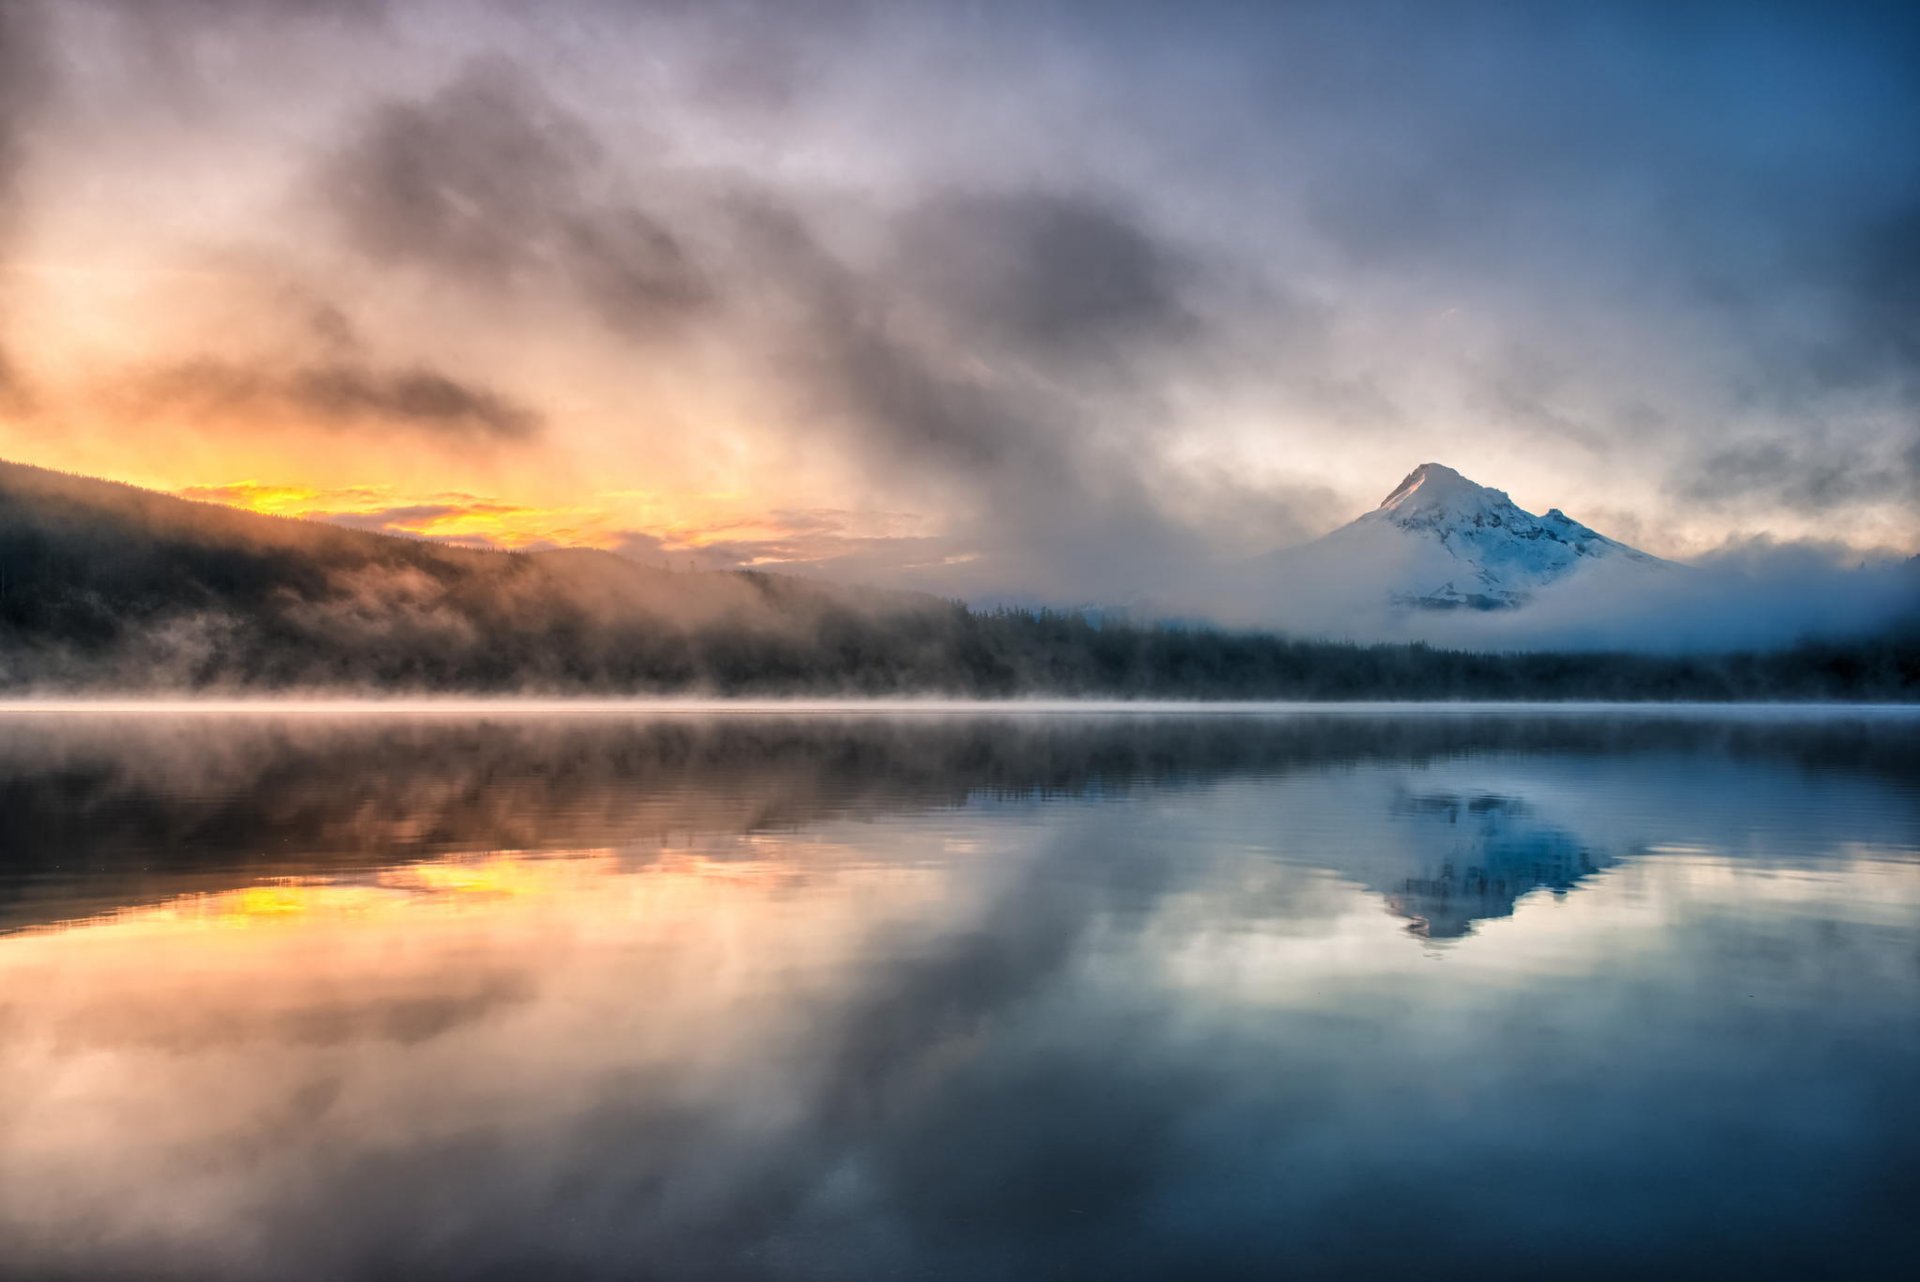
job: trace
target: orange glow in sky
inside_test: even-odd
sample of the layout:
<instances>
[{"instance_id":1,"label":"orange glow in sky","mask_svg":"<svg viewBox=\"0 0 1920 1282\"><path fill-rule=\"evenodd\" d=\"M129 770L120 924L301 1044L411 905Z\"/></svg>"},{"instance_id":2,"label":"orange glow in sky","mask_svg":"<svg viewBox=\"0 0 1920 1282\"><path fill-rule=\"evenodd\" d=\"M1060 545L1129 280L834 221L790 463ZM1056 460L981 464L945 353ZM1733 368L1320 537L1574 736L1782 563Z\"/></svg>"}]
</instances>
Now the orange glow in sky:
<instances>
[{"instance_id":1,"label":"orange glow in sky","mask_svg":"<svg viewBox=\"0 0 1920 1282\"><path fill-rule=\"evenodd\" d=\"M247 480L222 484L182 486L174 491L181 497L279 517L327 521L355 527L467 545L512 549L546 546L584 547L615 550L629 544L636 533L657 540L659 553L698 552L724 542L780 541L794 538L795 528L774 518L758 519L734 514L726 496L667 497L633 490L595 495L596 503L567 506L522 505L455 490L406 495L384 484L333 488Z\"/></svg>"}]
</instances>

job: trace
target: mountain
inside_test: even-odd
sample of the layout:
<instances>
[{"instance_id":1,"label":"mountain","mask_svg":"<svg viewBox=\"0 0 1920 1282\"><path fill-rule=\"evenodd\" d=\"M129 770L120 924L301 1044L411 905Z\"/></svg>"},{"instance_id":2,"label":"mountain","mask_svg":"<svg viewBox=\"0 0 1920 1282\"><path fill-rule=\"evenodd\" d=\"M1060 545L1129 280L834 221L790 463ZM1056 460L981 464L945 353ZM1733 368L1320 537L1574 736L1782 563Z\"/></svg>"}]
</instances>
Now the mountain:
<instances>
[{"instance_id":1,"label":"mountain","mask_svg":"<svg viewBox=\"0 0 1920 1282\"><path fill-rule=\"evenodd\" d=\"M1314 542L1267 559L1268 568L1282 577L1308 584L1336 584L1394 607L1421 610L1510 610L1526 605L1542 588L1603 565L1630 573L1676 573L1680 567L1600 534L1555 509L1539 517L1517 506L1505 492L1477 484L1439 462L1417 466L1375 509Z\"/></svg>"}]
</instances>

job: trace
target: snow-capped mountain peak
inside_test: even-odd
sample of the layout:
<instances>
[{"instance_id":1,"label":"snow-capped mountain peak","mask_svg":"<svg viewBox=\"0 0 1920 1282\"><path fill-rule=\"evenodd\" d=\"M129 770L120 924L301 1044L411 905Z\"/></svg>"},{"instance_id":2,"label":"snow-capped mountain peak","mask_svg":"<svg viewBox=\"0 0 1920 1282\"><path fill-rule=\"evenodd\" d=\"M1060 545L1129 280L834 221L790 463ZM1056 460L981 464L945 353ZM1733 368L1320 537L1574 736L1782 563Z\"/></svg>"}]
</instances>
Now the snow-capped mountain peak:
<instances>
[{"instance_id":1,"label":"snow-capped mountain peak","mask_svg":"<svg viewBox=\"0 0 1920 1282\"><path fill-rule=\"evenodd\" d=\"M1358 582L1377 581L1392 605L1424 609L1506 609L1523 605L1541 588L1591 564L1606 561L1657 568L1670 564L1606 537L1554 509L1539 517L1516 505L1506 492L1477 484L1448 466L1429 462L1417 467L1371 512L1298 551L1289 561L1321 563Z\"/></svg>"},{"instance_id":2,"label":"snow-capped mountain peak","mask_svg":"<svg viewBox=\"0 0 1920 1282\"><path fill-rule=\"evenodd\" d=\"M1378 510L1395 512L1407 517L1418 513L1479 511L1500 505L1513 506L1505 492L1478 485L1444 464L1429 462L1416 467L1381 503Z\"/></svg>"}]
</instances>

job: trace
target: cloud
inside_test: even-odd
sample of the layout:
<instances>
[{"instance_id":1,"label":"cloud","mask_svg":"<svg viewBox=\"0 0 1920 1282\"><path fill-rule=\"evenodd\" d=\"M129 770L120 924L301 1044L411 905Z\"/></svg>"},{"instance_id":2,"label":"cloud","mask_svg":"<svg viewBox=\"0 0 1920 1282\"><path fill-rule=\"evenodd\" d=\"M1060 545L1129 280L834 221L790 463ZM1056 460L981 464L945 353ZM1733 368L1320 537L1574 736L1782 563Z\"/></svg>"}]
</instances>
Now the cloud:
<instances>
[{"instance_id":1,"label":"cloud","mask_svg":"<svg viewBox=\"0 0 1920 1282\"><path fill-rule=\"evenodd\" d=\"M391 101L373 108L321 167L315 186L346 239L363 253L384 262L434 269L464 281L498 287L557 284L570 288L618 327L642 330L699 308L711 288L681 237L664 220L606 187L606 154L590 127L562 107L520 66L502 57L478 59L424 99Z\"/></svg>"},{"instance_id":2,"label":"cloud","mask_svg":"<svg viewBox=\"0 0 1920 1282\"><path fill-rule=\"evenodd\" d=\"M1778 405L1792 416L1785 428L1729 430L1735 441L1703 452L1675 469L1672 488L1688 499L1720 506L1772 507L1832 518L1865 504L1890 503L1920 509L1920 190L1913 205L1869 218L1801 261L1789 260L1771 287L1802 294L1820 322L1817 328L1753 335L1754 344L1766 367L1753 378L1752 393L1762 404Z\"/></svg>"},{"instance_id":3,"label":"cloud","mask_svg":"<svg viewBox=\"0 0 1920 1282\"><path fill-rule=\"evenodd\" d=\"M1495 644L1520 648L1629 649L1677 652L1772 648L1807 640L1853 638L1893 626L1920 624L1920 562L1878 557L1862 565L1858 553L1844 546L1755 539L1731 544L1652 584L1627 577L1589 576L1551 588L1511 621L1460 619L1458 633L1439 632L1438 638L1461 644Z\"/></svg>"},{"instance_id":4,"label":"cloud","mask_svg":"<svg viewBox=\"0 0 1920 1282\"><path fill-rule=\"evenodd\" d=\"M256 341L228 283L195 280L195 298L110 354L177 375L154 407L123 397L131 435L157 410L252 424L398 425L418 442L539 442L522 456L542 493L612 468L607 485L739 491L757 507L909 508L926 519L909 539L776 528L701 535L704 561L819 566L969 595L1063 601L1151 599L1190 586L1197 563L1311 536L1365 505L1417 460L1441 457L1545 506L1612 510L1605 525L1669 554L1758 531L1915 547L1916 215L1920 24L1895 9L1602 8L1537 14L1465 0L1447 20L1390 4L1261 8L1209 0L1178 23L1154 6L556 2L552 5L87 0L60 7L10 0L0 10L0 200L33 235L128 209L107 254L79 235L64 248L91 273L223 256L311 286L314 308ZM636 555L690 555L675 532L626 513ZM118 313L74 296L80 332ZM32 155L34 210L9 176Z\"/></svg>"},{"instance_id":5,"label":"cloud","mask_svg":"<svg viewBox=\"0 0 1920 1282\"><path fill-rule=\"evenodd\" d=\"M891 227L900 247L883 268L862 271L829 251L800 210L764 199L735 202L739 234L779 323L769 341L796 420L833 431L877 480L914 492L942 494L963 513L950 528L951 550L924 584L934 590L969 593L988 583L1005 592L1070 581L1091 593L1120 591L1164 559L1199 550L1199 541L1161 508L1168 492L1153 485L1144 465L1158 401L1148 373L1196 326L1174 288L1176 256L1118 211L1041 192L952 197L954 209L922 203ZM1043 303L1052 268L1044 264L1053 237L1072 226L1104 229L1113 243L1092 253L1115 262L1115 290L1132 289L1131 306L1084 336L1063 329L1086 298ZM996 225L1020 228L1011 242L994 249L999 280L964 271L899 269L902 260L924 263L935 253L979 248ZM956 565L967 566L964 582L949 576Z\"/></svg>"},{"instance_id":6,"label":"cloud","mask_svg":"<svg viewBox=\"0 0 1920 1282\"><path fill-rule=\"evenodd\" d=\"M35 0L0 0L0 227L12 223L19 195L19 176L25 164L30 135L28 127L31 116L52 85L52 70L44 15Z\"/></svg>"},{"instance_id":7,"label":"cloud","mask_svg":"<svg viewBox=\"0 0 1920 1282\"><path fill-rule=\"evenodd\" d=\"M353 37L378 28L395 8L416 0L71 0L73 9L98 11L111 17L137 57L141 72L152 78L159 91L176 98L197 93L208 76L217 73L207 64L220 58L219 44L231 50L237 41L283 38L289 23L307 40L328 27Z\"/></svg>"},{"instance_id":8,"label":"cloud","mask_svg":"<svg viewBox=\"0 0 1920 1282\"><path fill-rule=\"evenodd\" d=\"M817 529L803 527L767 537L727 537L706 532L669 536L642 530L623 531L614 550L643 563L712 570L759 569L824 576L852 583L889 583L931 568L961 563L967 557L950 538L903 535L852 535L839 528ZM775 514L768 523L780 525L783 516Z\"/></svg>"},{"instance_id":9,"label":"cloud","mask_svg":"<svg viewBox=\"0 0 1920 1282\"><path fill-rule=\"evenodd\" d=\"M397 427L440 437L509 443L524 442L540 434L544 420L536 411L498 392L426 367L380 369L347 361L283 369L206 357L179 363L139 377L122 393L145 413L186 414L201 420L258 422L262 416L296 424L339 429L368 430Z\"/></svg>"},{"instance_id":10,"label":"cloud","mask_svg":"<svg viewBox=\"0 0 1920 1282\"><path fill-rule=\"evenodd\" d=\"M899 270L912 289L968 338L987 343L1002 352L1046 358L1080 359L1124 354L1114 349L1176 340L1194 333L1198 322L1185 297L1193 265L1140 222L1122 203L1074 191L1015 190L987 192L953 191L925 199L904 214L896 227Z\"/></svg>"},{"instance_id":11,"label":"cloud","mask_svg":"<svg viewBox=\"0 0 1920 1282\"><path fill-rule=\"evenodd\" d=\"M264 484L252 481L222 484L185 486L174 492L181 497L192 500L245 508L253 511L279 515L304 513L323 500L332 504L352 504L356 509L384 502L384 491L373 487L364 487L341 490L321 491L308 486L292 484Z\"/></svg>"},{"instance_id":12,"label":"cloud","mask_svg":"<svg viewBox=\"0 0 1920 1282\"><path fill-rule=\"evenodd\" d=\"M1689 499L1719 506L1756 501L1816 514L1843 512L1855 504L1889 500L1920 504L1920 431L1901 449L1868 453L1851 451L1833 442L1826 434L1810 431L1796 438L1771 440L1735 446L1709 454L1679 488Z\"/></svg>"},{"instance_id":13,"label":"cloud","mask_svg":"<svg viewBox=\"0 0 1920 1282\"><path fill-rule=\"evenodd\" d=\"M21 214L21 186L30 143L30 126L44 96L50 91L53 79L43 13L33 0L0 0L0 257L10 253ZM6 332L11 320L5 273L0 273L0 413L19 413L31 407L33 399L25 373L9 353Z\"/></svg>"},{"instance_id":14,"label":"cloud","mask_svg":"<svg viewBox=\"0 0 1920 1282\"><path fill-rule=\"evenodd\" d=\"M618 546L622 534L608 527L606 515L590 506L568 508L536 507L458 491L436 492L411 501L397 501L389 486L321 488L298 484L272 484L246 481L221 484L187 486L174 491L180 497L263 513L466 546L504 548L532 548L562 546Z\"/></svg>"},{"instance_id":15,"label":"cloud","mask_svg":"<svg viewBox=\"0 0 1920 1282\"><path fill-rule=\"evenodd\" d=\"M30 408L33 403L31 392L23 374L4 346L0 344L0 414L18 414Z\"/></svg>"},{"instance_id":16,"label":"cloud","mask_svg":"<svg viewBox=\"0 0 1920 1282\"><path fill-rule=\"evenodd\" d=\"M1289 599L1285 622L1290 629L1386 641L1421 640L1444 646L1475 650L1640 651L1682 653L1772 649L1805 641L1853 639L1894 627L1920 627L1920 560L1881 556L1864 561L1845 545L1753 539L1736 542L1688 564L1654 575L1618 562L1596 564L1543 589L1524 607L1511 611L1395 612L1375 602L1356 603L1350 594L1328 592L1324 601L1302 593Z\"/></svg>"},{"instance_id":17,"label":"cloud","mask_svg":"<svg viewBox=\"0 0 1920 1282\"><path fill-rule=\"evenodd\" d=\"M1860 239L1856 271L1858 316L1862 345L1897 373L1911 405L1920 405L1920 199L1871 225Z\"/></svg>"},{"instance_id":18,"label":"cloud","mask_svg":"<svg viewBox=\"0 0 1920 1282\"><path fill-rule=\"evenodd\" d=\"M1155 425L1153 375L1206 332L1196 295L1201 269L1122 196L1046 186L957 186L919 194L896 210L877 200L848 207L742 169L677 163L629 121L617 161L592 123L558 103L526 68L493 56L471 63L426 95L387 103L360 115L313 179L334 227L359 254L427 275L451 292L477 288L575 299L616 336L653 342L720 342L764 382L782 420L772 429L816 440L875 480L958 512L940 563L986 554L1013 580L1094 573L1114 550L1189 541L1159 509L1162 494L1140 474L1145 433ZM834 217L876 249L863 257L820 231ZM745 559L790 559L798 547L740 546Z\"/></svg>"},{"instance_id":19,"label":"cloud","mask_svg":"<svg viewBox=\"0 0 1920 1282\"><path fill-rule=\"evenodd\" d=\"M300 514L305 518L381 533L432 537L436 529L452 523L475 520L496 521L500 518L522 515L526 510L512 505L477 502L457 503L418 503L378 508L368 511L311 511ZM464 539L487 546L498 546L492 540L478 539L470 535Z\"/></svg>"},{"instance_id":20,"label":"cloud","mask_svg":"<svg viewBox=\"0 0 1920 1282\"><path fill-rule=\"evenodd\" d=\"M508 440L522 440L536 433L542 424L539 414L490 390L465 384L439 372L423 368L383 371L347 366L327 366L298 371L287 385L288 398L303 411L311 411L327 422L396 422L425 429Z\"/></svg>"},{"instance_id":21,"label":"cloud","mask_svg":"<svg viewBox=\"0 0 1920 1282\"><path fill-rule=\"evenodd\" d=\"M1051 484L1060 503L1073 498L1078 464L1095 470L1102 426L1093 421L1121 393L1150 396L1142 367L1199 325L1181 292L1186 268L1179 255L1123 209L1088 196L1031 190L945 193L922 201L893 222L893 270L863 276L835 260L796 214L762 203L755 211L763 261L783 265L783 284L801 304L800 353L821 390L865 430L870 441L901 457L995 482Z\"/></svg>"},{"instance_id":22,"label":"cloud","mask_svg":"<svg viewBox=\"0 0 1920 1282\"><path fill-rule=\"evenodd\" d=\"M679 237L656 218L637 208L617 206L574 215L566 220L560 243L562 266L575 287L612 325L625 332L644 332L685 317L710 301L713 285Z\"/></svg>"},{"instance_id":23,"label":"cloud","mask_svg":"<svg viewBox=\"0 0 1920 1282\"><path fill-rule=\"evenodd\" d=\"M306 19L321 21L355 21L377 17L389 11L389 0L80 0L95 7L116 11L128 16L149 15L173 20L224 22L253 19L269 20Z\"/></svg>"},{"instance_id":24,"label":"cloud","mask_svg":"<svg viewBox=\"0 0 1920 1282\"><path fill-rule=\"evenodd\" d=\"M1659 116L1607 59L1617 46L1665 77L1688 63L1631 21L1511 23L1476 9L1473 24L1493 60L1490 80L1433 57L1421 32L1358 41L1362 20L1255 22L1243 50L1216 43L1209 66L1284 47L1289 83L1264 89L1280 119L1338 121L1336 128L1272 133L1218 174L1254 203L1271 194L1242 168L1293 163L1307 218L1278 214L1273 239L1318 254L1319 273L1288 271L1301 252L1254 259L1244 239L1169 234L1162 192L1098 168L1033 175L962 149L889 190L821 189L771 168L687 163L674 143L675 112L706 104L636 94L623 108L617 153L578 93L560 105L536 58L475 60L437 89L364 112L322 173L338 226L359 252L466 286L566 294L619 334L721 344L773 394L771 434L804 441L947 516L949 544L981 586L1101 595L1165 588L1193 556L1263 529L1271 547L1325 519L1324 485L1278 475L1258 484L1233 465L1166 467L1164 444L1193 431L1207 398L1176 406L1169 387L1259 387L1272 412L1369 441L1413 434L1448 412L1488 419L1507 442L1537 438L1592 465L1648 442L1647 487L1692 492L1680 461L1754 456L1762 425L1717 437L1702 409L1755 367L1744 355L1792 338L1753 287L1802 228L1800 206L1758 201L1777 166L1730 150L1721 120L1692 119L1658 147L1640 144L1627 126ZM1116 109L1111 129L1071 125L1052 144L1059 152L1113 145L1113 130L1139 125L1142 147L1168 146L1163 124L1140 113L1172 91L1162 66L1129 45L1131 18L1089 44L1093 67L1074 90ZM1498 342L1451 359L1449 390L1378 311L1441 288L1468 303L1469 326L1493 326ZM1671 370L1621 377L1665 325L1627 311L1639 289L1709 328L1700 383L1683 387ZM866 58L926 17L908 9L877 34L865 22L835 55L858 97ZM1832 428L1830 454L1863 476L1879 468L1867 431L1848 420ZM1760 491L1768 504L1845 500L1818 469L1797 486ZM1344 76L1364 53L1387 60L1389 88ZM1731 238L1711 234L1716 216L1750 224L1762 208L1778 223ZM1328 141L1357 127L1380 164L1363 164ZM671 31L703 34L676 54L717 41L699 19L676 12ZM1809 62L1817 81L1853 54L1834 45ZM977 24L986 48L1015 32L995 16ZM781 48L806 42L775 19L767 39ZM1191 101L1198 120L1232 107L1205 95ZM1112 96L1131 69L1142 70L1132 102ZM742 556L787 556L793 547L742 547ZM1224 149L1249 121L1222 117ZM830 79L808 79L805 93L831 96ZM941 97L907 93L908 115ZM803 123L814 100L788 104Z\"/></svg>"},{"instance_id":25,"label":"cloud","mask_svg":"<svg viewBox=\"0 0 1920 1282\"><path fill-rule=\"evenodd\" d=\"M489 279L507 279L552 252L552 239L567 207L578 199L583 170L594 161L596 145L579 123L561 111L507 61L491 58L470 67L423 101L390 101L373 109L319 175L329 205L350 242L374 257L397 262L429 263Z\"/></svg>"},{"instance_id":26,"label":"cloud","mask_svg":"<svg viewBox=\"0 0 1920 1282\"><path fill-rule=\"evenodd\" d=\"M1420 21L1382 22L1382 8L1361 4L1318 19L1279 15L1235 29L1247 56L1267 63L1256 78L1234 54L1215 55L1232 93L1258 97L1263 110L1223 123L1243 155L1241 200L1282 204L1286 191L1257 188L1261 165L1286 173L1299 197L1309 244L1336 254L1342 318L1366 317L1381 302L1459 310L1440 361L1430 346L1372 328L1380 354L1428 377L1388 379L1410 429L1475 432L1499 454L1551 457L1571 484L1593 460L1685 495L1727 455L1759 451L1810 422L1824 423L1825 469L1867 475L1880 466L1888 436L1910 436L1920 424L1920 173L1904 160L1920 137L1920 90L1900 68L1920 53L1920 21L1890 5L1853 6L1829 21L1793 6L1689 7L1683 15L1628 5L1533 14L1468 3L1442 33ZM1795 511L1833 512L1839 488L1816 481L1786 492ZM1764 483L1753 494L1757 514L1782 488ZM1901 493L1860 494L1885 507Z\"/></svg>"},{"instance_id":27,"label":"cloud","mask_svg":"<svg viewBox=\"0 0 1920 1282\"><path fill-rule=\"evenodd\" d=\"M586 495L577 506L537 507L461 491L442 491L401 502L388 486L324 488L294 483L248 481L184 486L172 491L180 497L262 513L466 545L536 550L588 546L616 552L645 563L704 569L776 568L825 574L853 565L872 573L842 576L855 580L954 555L950 541L908 533L917 523L904 514L833 509L781 510L754 517L646 530L622 528L602 505L603 495Z\"/></svg>"}]
</instances>

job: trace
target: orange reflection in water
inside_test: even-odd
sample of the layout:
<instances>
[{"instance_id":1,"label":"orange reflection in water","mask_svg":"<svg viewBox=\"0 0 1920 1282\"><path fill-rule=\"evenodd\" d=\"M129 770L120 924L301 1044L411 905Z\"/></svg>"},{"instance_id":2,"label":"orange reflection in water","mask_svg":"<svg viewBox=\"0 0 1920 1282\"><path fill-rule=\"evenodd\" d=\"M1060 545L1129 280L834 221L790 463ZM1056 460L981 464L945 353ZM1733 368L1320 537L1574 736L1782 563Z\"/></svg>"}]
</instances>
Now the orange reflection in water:
<instances>
[{"instance_id":1,"label":"orange reflection in water","mask_svg":"<svg viewBox=\"0 0 1920 1282\"><path fill-rule=\"evenodd\" d=\"M283 927L309 931L343 928L361 931L390 918L415 930L437 916L468 916L492 906L503 925L513 906L488 901L535 899L564 902L570 918L589 906L591 918L617 917L664 907L676 912L720 907L697 903L715 884L772 887L801 876L781 855L781 844L744 836L729 843L754 856L717 859L700 850L664 848L649 852L637 866L612 849L534 852L511 850L467 854L344 875L265 878L246 887L185 893L153 905L121 909L35 928L0 942L7 950L0 958L16 961L28 936L58 936L93 949L136 938L145 946L153 939L208 930Z\"/></svg>"},{"instance_id":2,"label":"orange reflection in water","mask_svg":"<svg viewBox=\"0 0 1920 1282\"><path fill-rule=\"evenodd\" d=\"M559 858L497 851L483 855L372 871L359 878L313 877L272 878L241 888L183 894L156 905L130 908L39 928L32 934L69 936L93 948L136 937L143 941L196 931L293 926L307 931L345 923L362 928L370 917L404 914L411 919L467 906L450 897L494 897L558 893L588 877L602 876L612 870L608 852L575 852Z\"/></svg>"},{"instance_id":3,"label":"orange reflection in water","mask_svg":"<svg viewBox=\"0 0 1920 1282\"><path fill-rule=\"evenodd\" d=\"M931 867L884 867L828 840L716 838L693 846L535 854L507 851L205 892L0 938L0 1224L16 1259L60 1259L82 1235L107 1230L157 1261L219 1243L236 1258L265 1258L272 1250L255 1221L262 1206L297 1206L313 1187L352 1187L352 1171L400 1141L418 1153L480 1133L531 1145L611 1098L762 1100L777 1113L805 1071L814 1024L903 940L925 940L972 918L971 896Z\"/></svg>"}]
</instances>

